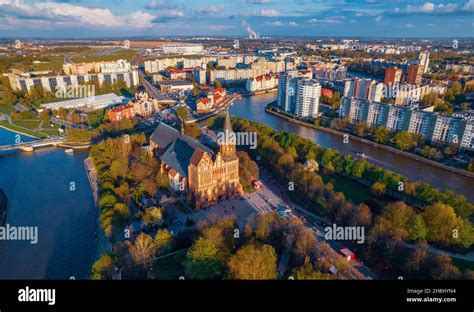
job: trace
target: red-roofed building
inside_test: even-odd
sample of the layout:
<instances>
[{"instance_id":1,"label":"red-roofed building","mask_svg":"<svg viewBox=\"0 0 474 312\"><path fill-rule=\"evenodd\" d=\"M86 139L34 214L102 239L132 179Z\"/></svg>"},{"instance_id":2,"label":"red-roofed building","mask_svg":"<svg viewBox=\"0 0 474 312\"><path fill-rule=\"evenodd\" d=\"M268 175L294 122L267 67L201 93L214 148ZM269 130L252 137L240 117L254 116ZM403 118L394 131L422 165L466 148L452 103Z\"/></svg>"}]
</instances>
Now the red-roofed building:
<instances>
[{"instance_id":1,"label":"red-roofed building","mask_svg":"<svg viewBox=\"0 0 474 312\"><path fill-rule=\"evenodd\" d=\"M278 87L278 81L279 77L278 74L266 74L268 75L256 76L258 77L248 79L246 83L246 90L252 92L254 92L274 89Z\"/></svg>"},{"instance_id":2,"label":"red-roofed building","mask_svg":"<svg viewBox=\"0 0 474 312\"><path fill-rule=\"evenodd\" d=\"M110 122L115 123L122 121L124 119L129 119L134 117L135 116L135 112L134 105L130 103L122 105L116 106L108 110L107 114Z\"/></svg>"},{"instance_id":3,"label":"red-roofed building","mask_svg":"<svg viewBox=\"0 0 474 312\"><path fill-rule=\"evenodd\" d=\"M166 76L172 80L185 80L187 76L187 72L183 70L178 70L171 67L170 67L166 69L165 74Z\"/></svg>"},{"instance_id":4,"label":"red-roofed building","mask_svg":"<svg viewBox=\"0 0 474 312\"><path fill-rule=\"evenodd\" d=\"M226 95L226 89L224 88L216 88L207 92L207 97L200 98L196 100L196 108L198 113L206 113L208 112L222 101Z\"/></svg>"}]
</instances>

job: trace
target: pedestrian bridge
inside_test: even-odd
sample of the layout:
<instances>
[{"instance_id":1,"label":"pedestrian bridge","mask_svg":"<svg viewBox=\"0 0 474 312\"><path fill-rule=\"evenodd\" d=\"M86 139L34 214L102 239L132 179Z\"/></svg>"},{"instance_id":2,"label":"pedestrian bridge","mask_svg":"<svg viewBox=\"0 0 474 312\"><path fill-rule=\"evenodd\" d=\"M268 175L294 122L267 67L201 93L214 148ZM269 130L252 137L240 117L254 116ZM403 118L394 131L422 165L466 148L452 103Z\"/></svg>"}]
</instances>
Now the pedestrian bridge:
<instances>
[{"instance_id":1,"label":"pedestrian bridge","mask_svg":"<svg viewBox=\"0 0 474 312\"><path fill-rule=\"evenodd\" d=\"M55 146L63 142L64 141L64 137L60 137L56 138L51 138L33 141L27 142L22 142L14 144L8 145L0 146L0 152L13 150L20 149L24 151L32 151L36 148L44 147L49 146Z\"/></svg>"}]
</instances>

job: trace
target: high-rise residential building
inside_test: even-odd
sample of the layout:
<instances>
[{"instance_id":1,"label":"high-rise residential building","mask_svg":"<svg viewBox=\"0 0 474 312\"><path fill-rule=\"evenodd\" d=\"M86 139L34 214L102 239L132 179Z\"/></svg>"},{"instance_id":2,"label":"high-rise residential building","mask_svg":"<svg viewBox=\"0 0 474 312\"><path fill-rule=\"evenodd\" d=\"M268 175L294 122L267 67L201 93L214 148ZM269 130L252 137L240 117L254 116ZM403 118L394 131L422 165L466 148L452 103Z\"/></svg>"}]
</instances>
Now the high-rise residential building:
<instances>
[{"instance_id":1,"label":"high-rise residential building","mask_svg":"<svg viewBox=\"0 0 474 312\"><path fill-rule=\"evenodd\" d=\"M384 126L389 132L407 131L412 134L421 136L424 140L429 141L433 144L459 144L462 148L474 150L474 121L464 116L447 116L408 107L403 107L382 103L348 97L343 97L339 113L340 117L345 119L351 123L366 122L368 127Z\"/></svg>"},{"instance_id":2,"label":"high-rise residential building","mask_svg":"<svg viewBox=\"0 0 474 312\"><path fill-rule=\"evenodd\" d=\"M387 124L389 111L389 106L382 103L376 102L371 102L368 108L367 121L367 126L370 127L384 126Z\"/></svg>"},{"instance_id":3,"label":"high-rise residential building","mask_svg":"<svg viewBox=\"0 0 474 312\"><path fill-rule=\"evenodd\" d=\"M283 110L289 112L293 112L295 107L294 102L295 104L295 80L291 78L297 77L298 74L297 71L287 71L289 72L284 72L279 75L278 90L278 100L277 105Z\"/></svg>"},{"instance_id":4,"label":"high-rise residential building","mask_svg":"<svg viewBox=\"0 0 474 312\"><path fill-rule=\"evenodd\" d=\"M345 118L348 122L353 123L366 122L368 117L369 105L369 101L355 98L356 97L343 97L342 100L340 110L340 117Z\"/></svg>"},{"instance_id":5,"label":"high-rise residential building","mask_svg":"<svg viewBox=\"0 0 474 312\"><path fill-rule=\"evenodd\" d=\"M412 110L409 124L408 128L408 132L415 135L420 135L423 139L428 140L432 139L436 121L436 115L428 112L416 110Z\"/></svg>"},{"instance_id":6,"label":"high-rise residential building","mask_svg":"<svg viewBox=\"0 0 474 312\"><path fill-rule=\"evenodd\" d=\"M296 83L296 104L295 115L299 117L311 117L316 118L319 112L319 100L321 93L321 85L315 80L311 80L303 78L297 78Z\"/></svg>"},{"instance_id":7,"label":"high-rise residential building","mask_svg":"<svg viewBox=\"0 0 474 312\"><path fill-rule=\"evenodd\" d=\"M466 149L473 150L474 150L474 121L469 119L466 123L465 130L464 128L464 133L461 140L461 147Z\"/></svg>"},{"instance_id":8,"label":"high-rise residential building","mask_svg":"<svg viewBox=\"0 0 474 312\"><path fill-rule=\"evenodd\" d=\"M449 116L437 115L432 137L432 143L446 144L444 143L460 144L466 127L466 120L462 119L463 118Z\"/></svg>"},{"instance_id":9,"label":"high-rise residential building","mask_svg":"<svg viewBox=\"0 0 474 312\"><path fill-rule=\"evenodd\" d=\"M341 93L342 95L364 100L380 101L383 95L384 85L375 81L376 80L354 78L354 79L350 80L350 85L347 93L344 84L344 93Z\"/></svg>"},{"instance_id":10,"label":"high-rise residential building","mask_svg":"<svg viewBox=\"0 0 474 312\"><path fill-rule=\"evenodd\" d=\"M421 51L418 56L418 64L419 64L421 68L422 74L427 73L429 68L429 57L430 53L427 51Z\"/></svg>"},{"instance_id":11,"label":"high-rise residential building","mask_svg":"<svg viewBox=\"0 0 474 312\"><path fill-rule=\"evenodd\" d=\"M53 76L46 76L29 78L11 74L8 76L10 84L13 90L18 90L24 92L31 92L35 88L41 88L48 92L55 92L59 90L65 90L69 87L75 87L83 85L89 82L92 83L97 83L102 86L105 83L111 85L115 83L125 83L129 87L138 85L139 81L138 71L134 70L124 72L104 73L77 75Z\"/></svg>"},{"instance_id":12,"label":"high-rise residential building","mask_svg":"<svg viewBox=\"0 0 474 312\"><path fill-rule=\"evenodd\" d=\"M423 71L423 70L420 64L417 64L409 66L407 74L405 78L405 82L409 84L414 84L419 85L421 82Z\"/></svg>"},{"instance_id":13,"label":"high-rise residential building","mask_svg":"<svg viewBox=\"0 0 474 312\"><path fill-rule=\"evenodd\" d=\"M278 88L278 106L283 110L301 117L316 117L319 111L319 99L321 92L321 85L315 80L308 78L307 72L289 71L290 72L285 72L279 75Z\"/></svg>"},{"instance_id":14,"label":"high-rise residential building","mask_svg":"<svg viewBox=\"0 0 474 312\"><path fill-rule=\"evenodd\" d=\"M394 67L390 67L385 70L384 84L387 85L394 85L401 82L402 74L402 69L400 68Z\"/></svg>"},{"instance_id":15,"label":"high-rise residential building","mask_svg":"<svg viewBox=\"0 0 474 312\"><path fill-rule=\"evenodd\" d=\"M411 115L411 110L406 109L405 107L401 107L392 105L388 105L389 109L387 120L385 127L389 132L393 132L404 131L408 130L408 127Z\"/></svg>"}]
</instances>

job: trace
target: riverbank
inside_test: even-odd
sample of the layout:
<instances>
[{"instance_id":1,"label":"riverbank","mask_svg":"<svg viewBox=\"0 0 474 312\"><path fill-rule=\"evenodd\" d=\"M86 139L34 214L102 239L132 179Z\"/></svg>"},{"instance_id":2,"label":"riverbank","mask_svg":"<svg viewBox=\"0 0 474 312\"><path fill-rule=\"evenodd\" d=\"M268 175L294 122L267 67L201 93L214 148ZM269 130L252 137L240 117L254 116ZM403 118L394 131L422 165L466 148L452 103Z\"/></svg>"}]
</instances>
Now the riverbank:
<instances>
[{"instance_id":1,"label":"riverbank","mask_svg":"<svg viewBox=\"0 0 474 312\"><path fill-rule=\"evenodd\" d=\"M273 110L266 107L265 111L278 117L286 120L293 123L337 135L342 137L347 136L351 140L355 140L362 143L370 145L376 148L382 149L399 155L437 167L441 169L450 171L454 173L462 175L467 177L474 178L474 173L442 164L408 152L402 151L393 147L381 144L376 143L366 139L358 137L354 135L333 129L325 127L315 125L299 120L290 117Z\"/></svg>"},{"instance_id":2,"label":"riverbank","mask_svg":"<svg viewBox=\"0 0 474 312\"><path fill-rule=\"evenodd\" d=\"M33 134L33 131L27 131L27 129L24 129L24 130L19 127L15 127L8 123L4 121L0 121L0 128L28 137L37 139L41 139L42 137Z\"/></svg>"},{"instance_id":3,"label":"riverbank","mask_svg":"<svg viewBox=\"0 0 474 312\"><path fill-rule=\"evenodd\" d=\"M84 165L89 182L92 192L94 200L95 222L95 230L96 250L94 258L94 262L99 259L103 253L111 251L111 245L103 230L100 225L100 211L98 206L99 194L98 177L96 169L92 158L90 156L84 160Z\"/></svg>"}]
</instances>

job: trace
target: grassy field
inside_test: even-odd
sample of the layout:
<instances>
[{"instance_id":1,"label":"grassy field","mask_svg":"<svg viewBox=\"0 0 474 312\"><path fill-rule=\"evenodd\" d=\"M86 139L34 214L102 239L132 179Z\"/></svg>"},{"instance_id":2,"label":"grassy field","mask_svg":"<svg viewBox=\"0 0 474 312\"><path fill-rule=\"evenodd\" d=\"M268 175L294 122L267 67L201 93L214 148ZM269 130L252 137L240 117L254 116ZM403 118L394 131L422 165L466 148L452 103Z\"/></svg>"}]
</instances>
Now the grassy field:
<instances>
[{"instance_id":1,"label":"grassy field","mask_svg":"<svg viewBox=\"0 0 474 312\"><path fill-rule=\"evenodd\" d=\"M0 104L0 113L3 113L8 114L12 113L16 111L12 106L8 105Z\"/></svg>"},{"instance_id":2,"label":"grassy field","mask_svg":"<svg viewBox=\"0 0 474 312\"><path fill-rule=\"evenodd\" d=\"M111 54L101 55L96 55L101 50L97 49L97 50L88 51L87 53L83 53L76 55L72 57L72 61L76 63L81 62L93 62L110 61L114 61L120 59L130 60L137 52L136 50L123 49Z\"/></svg>"},{"instance_id":3,"label":"grassy field","mask_svg":"<svg viewBox=\"0 0 474 312\"><path fill-rule=\"evenodd\" d=\"M22 133L36 137L42 138L46 138L47 136L38 132L26 129L13 125L9 124L9 123L4 121L0 121L0 126L2 126L13 131Z\"/></svg>"},{"instance_id":4,"label":"grassy field","mask_svg":"<svg viewBox=\"0 0 474 312\"><path fill-rule=\"evenodd\" d=\"M327 183L329 182L333 184L334 188L337 192L342 192L347 198L352 200L356 204L362 203L370 199L371 195L370 190L365 186L349 179L336 174L330 176L321 174L324 182Z\"/></svg>"},{"instance_id":5,"label":"grassy field","mask_svg":"<svg viewBox=\"0 0 474 312\"><path fill-rule=\"evenodd\" d=\"M17 125L23 127L28 128L33 130L39 127L39 126L41 122L40 120L14 120L13 122Z\"/></svg>"},{"instance_id":6,"label":"grassy field","mask_svg":"<svg viewBox=\"0 0 474 312\"><path fill-rule=\"evenodd\" d=\"M164 280L175 280L184 275L184 269L182 265L184 261L186 254L187 250L181 250L175 254L157 260L154 265L153 269L157 276L157 279Z\"/></svg>"},{"instance_id":7,"label":"grassy field","mask_svg":"<svg viewBox=\"0 0 474 312\"><path fill-rule=\"evenodd\" d=\"M61 68L64 60L64 56L49 56L35 57L29 56L25 57L21 56L2 56L0 59L0 72L6 72L14 68L18 69L25 72L32 71L40 71L51 70Z\"/></svg>"}]
</instances>

